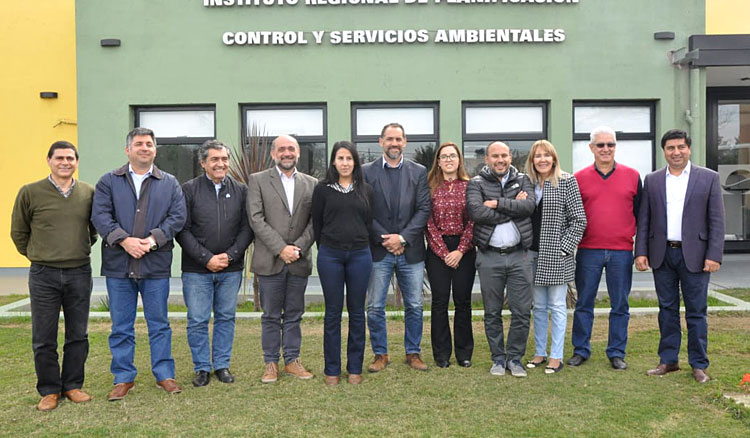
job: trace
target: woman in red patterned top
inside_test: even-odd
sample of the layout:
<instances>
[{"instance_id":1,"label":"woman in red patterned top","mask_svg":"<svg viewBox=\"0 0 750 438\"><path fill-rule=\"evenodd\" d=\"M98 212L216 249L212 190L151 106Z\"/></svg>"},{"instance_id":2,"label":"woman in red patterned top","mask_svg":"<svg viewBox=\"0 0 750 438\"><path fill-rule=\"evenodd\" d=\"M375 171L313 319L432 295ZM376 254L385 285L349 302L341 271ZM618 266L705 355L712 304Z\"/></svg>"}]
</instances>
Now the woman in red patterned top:
<instances>
[{"instance_id":1,"label":"woman in red patterned top","mask_svg":"<svg viewBox=\"0 0 750 438\"><path fill-rule=\"evenodd\" d=\"M455 356L458 364L465 367L470 367L474 344L472 330L471 301L472 291L475 275L475 264L476 252L472 242L474 225L467 212L465 195L468 179L460 150L455 143L447 142L440 145L436 152L432 168L428 175L432 204L432 213L427 225L426 236L429 248L427 255L426 268L432 292L431 331L431 340L434 359L438 367L444 368L449 366L452 353L452 344L448 313L448 306L452 287L455 307L454 326Z\"/></svg>"}]
</instances>

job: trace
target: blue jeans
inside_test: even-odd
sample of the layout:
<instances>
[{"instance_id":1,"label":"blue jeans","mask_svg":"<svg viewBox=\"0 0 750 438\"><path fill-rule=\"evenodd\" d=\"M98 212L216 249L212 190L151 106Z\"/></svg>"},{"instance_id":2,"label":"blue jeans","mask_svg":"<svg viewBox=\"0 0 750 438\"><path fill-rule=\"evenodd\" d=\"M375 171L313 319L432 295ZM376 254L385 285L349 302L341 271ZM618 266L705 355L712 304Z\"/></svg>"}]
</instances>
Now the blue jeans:
<instances>
[{"instance_id":1,"label":"blue jeans","mask_svg":"<svg viewBox=\"0 0 750 438\"><path fill-rule=\"evenodd\" d=\"M563 359L564 343L567 321L566 299L567 293L567 285L563 285L541 286L533 286L533 293L534 338L535 342L535 355L538 356L546 357L547 336L548 322L548 312L549 312L551 323L551 340L550 353L549 357L553 359Z\"/></svg>"},{"instance_id":2,"label":"blue jeans","mask_svg":"<svg viewBox=\"0 0 750 438\"><path fill-rule=\"evenodd\" d=\"M184 299L188 308L187 321L187 336L194 365L194 371L212 371L212 364L214 370L229 368L235 327L235 318L238 292L242 278L242 270L233 272L203 273L183 272L182 277ZM209 353L209 339L208 326L212 309L214 314L213 339L210 358Z\"/></svg>"},{"instance_id":3,"label":"blue jeans","mask_svg":"<svg viewBox=\"0 0 750 438\"><path fill-rule=\"evenodd\" d=\"M158 382L175 376L175 367L171 352L171 330L167 314L167 302L169 294L169 279L137 279L107 277L106 280L112 324L109 344L112 355L111 369L115 384L129 382L133 382L138 372L134 365L135 343L135 334L134 327L139 291L142 299L144 315L147 323L151 357L152 372Z\"/></svg>"},{"instance_id":4,"label":"blue jeans","mask_svg":"<svg viewBox=\"0 0 750 438\"><path fill-rule=\"evenodd\" d=\"M361 249L348 251L320 245L317 257L317 267L325 301L324 336L323 344L325 364L324 373L329 376L337 376L341 374L341 322L346 285L346 305L349 317L347 348L347 373L352 374L361 374L366 340L365 309L366 293L372 267L372 258L369 246Z\"/></svg>"},{"instance_id":5,"label":"blue jeans","mask_svg":"<svg viewBox=\"0 0 750 438\"><path fill-rule=\"evenodd\" d=\"M680 289L685 306L685 316L688 333L688 355L689 363L692 368L704 369L708 367L709 361L707 355L707 292L710 276L708 272L695 273L688 271L683 258L682 249L667 247L662 267L653 270L654 281L659 302L659 316L660 340L658 353L660 357L660 363L677 364L681 341L680 314Z\"/></svg>"},{"instance_id":6,"label":"blue jeans","mask_svg":"<svg viewBox=\"0 0 750 438\"><path fill-rule=\"evenodd\" d=\"M395 270L397 279L402 293L405 310L405 327L404 344L406 354L421 353L420 345L422 336L423 318L423 308L422 293L424 269L424 261L412 264L408 263L404 255L395 256L389 252L381 261L373 262L373 266L368 289L367 306L367 324L369 329L372 348L375 354L384 354L388 353L385 308L386 300L392 274Z\"/></svg>"},{"instance_id":7,"label":"blue jeans","mask_svg":"<svg viewBox=\"0 0 750 438\"><path fill-rule=\"evenodd\" d=\"M576 272L575 279L578 296L574 317L572 332L572 342L574 349L574 354L587 358L591 356L590 340L594 316L593 310L603 269L606 269L606 281L611 307L609 318L609 331L608 346L605 352L608 358L620 357L624 359L628 336L629 308L628 298L631 290L633 257L632 251L622 250L587 249L578 249L576 257Z\"/></svg>"}]
</instances>

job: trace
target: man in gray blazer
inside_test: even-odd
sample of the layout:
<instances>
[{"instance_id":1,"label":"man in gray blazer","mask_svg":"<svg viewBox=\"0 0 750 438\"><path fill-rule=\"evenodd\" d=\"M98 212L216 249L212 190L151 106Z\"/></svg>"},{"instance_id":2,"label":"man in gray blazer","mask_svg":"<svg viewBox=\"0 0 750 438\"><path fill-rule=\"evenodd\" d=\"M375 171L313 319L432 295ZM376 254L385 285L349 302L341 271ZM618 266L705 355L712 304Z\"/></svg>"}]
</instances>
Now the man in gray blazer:
<instances>
[{"instance_id":1,"label":"man in gray blazer","mask_svg":"<svg viewBox=\"0 0 750 438\"><path fill-rule=\"evenodd\" d=\"M431 202L425 167L403 157L403 151L407 142L403 126L397 123L390 123L383 128L379 141L384 153L383 157L362 166L365 181L373 187L373 221L370 237L373 260L373 267L367 297L367 321L375 359L367 370L374 373L382 370L389 364L385 311L385 305L391 277L395 270L404 301L405 327L404 343L407 363L414 369L425 371L427 366L420 357L423 320L422 288L425 256L424 231L431 212Z\"/></svg>"},{"instance_id":2,"label":"man in gray blazer","mask_svg":"<svg viewBox=\"0 0 750 438\"><path fill-rule=\"evenodd\" d=\"M708 382L710 378L705 371L709 364L707 353L707 292L710 273L718 271L722 258L724 243L724 209L718 173L690 163L691 140L685 131L673 129L666 132L660 141L668 166L649 174L645 179L638 218L635 251L637 269L643 271L652 268L659 306L660 341L658 351L660 363L656 368L647 371L647 375L660 376L679 370L678 359L681 339L680 316L680 289L686 310L685 314L688 331L688 358L695 380L700 383Z\"/></svg>"},{"instance_id":3,"label":"man in gray blazer","mask_svg":"<svg viewBox=\"0 0 750 438\"><path fill-rule=\"evenodd\" d=\"M311 211L312 195L316 179L297 171L296 166L300 153L298 142L292 136L282 135L273 140L271 154L276 166L252 175L248 184L247 209L250 223L255 235L255 243L250 270L258 276L262 314L262 346L264 353L265 370L261 380L264 384L276 382L278 378L279 349L283 349L286 373L301 379L309 379L314 376L304 368L299 359L301 340L300 324L305 307L304 294L312 267L311 247L313 242Z\"/></svg>"}]
</instances>

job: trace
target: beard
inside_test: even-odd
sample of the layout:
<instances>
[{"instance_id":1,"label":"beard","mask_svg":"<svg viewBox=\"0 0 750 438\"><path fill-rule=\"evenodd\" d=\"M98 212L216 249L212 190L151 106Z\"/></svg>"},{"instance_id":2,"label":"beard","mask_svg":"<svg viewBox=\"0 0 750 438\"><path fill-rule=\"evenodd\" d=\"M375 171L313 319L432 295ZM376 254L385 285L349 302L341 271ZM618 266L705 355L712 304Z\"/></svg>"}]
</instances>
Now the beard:
<instances>
[{"instance_id":1,"label":"beard","mask_svg":"<svg viewBox=\"0 0 750 438\"><path fill-rule=\"evenodd\" d=\"M401 150L397 148L389 148L386 152L386 156L392 160L396 160L401 158L402 154L402 150Z\"/></svg>"},{"instance_id":2,"label":"beard","mask_svg":"<svg viewBox=\"0 0 750 438\"><path fill-rule=\"evenodd\" d=\"M288 171L293 169L295 168L297 163L297 159L292 159L294 160L289 161L288 160L286 165L283 160L276 160L276 164L280 169Z\"/></svg>"},{"instance_id":3,"label":"beard","mask_svg":"<svg viewBox=\"0 0 750 438\"><path fill-rule=\"evenodd\" d=\"M511 167L506 168L505 172L500 173L500 172L495 171L494 167L492 167L488 166L491 173L491 174L499 179L502 179L508 172L510 168Z\"/></svg>"}]
</instances>

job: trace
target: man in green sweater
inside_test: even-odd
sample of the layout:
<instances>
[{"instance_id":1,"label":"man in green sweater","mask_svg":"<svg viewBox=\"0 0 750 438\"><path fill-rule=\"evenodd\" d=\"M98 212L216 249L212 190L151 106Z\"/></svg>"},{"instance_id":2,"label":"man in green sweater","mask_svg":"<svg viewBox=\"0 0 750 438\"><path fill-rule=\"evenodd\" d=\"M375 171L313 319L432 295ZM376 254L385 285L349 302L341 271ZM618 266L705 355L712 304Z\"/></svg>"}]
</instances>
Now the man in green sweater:
<instances>
[{"instance_id":1,"label":"man in green sweater","mask_svg":"<svg viewBox=\"0 0 750 438\"><path fill-rule=\"evenodd\" d=\"M51 172L47 178L23 186L18 193L12 213L11 236L19 252L30 260L29 280L32 320L32 342L37 380L37 389L42 398L36 409L48 411L56 408L61 396L77 403L89 401L92 397L81 390L84 380L84 366L89 350L87 329L92 282L90 259L91 246L96 240L96 232L90 221L90 217L94 188L90 185L72 178L78 166L78 152L70 142L59 141L52 144L46 158ZM65 338L62 371L58 363L57 342L59 314L62 306L65 319Z\"/></svg>"}]
</instances>

